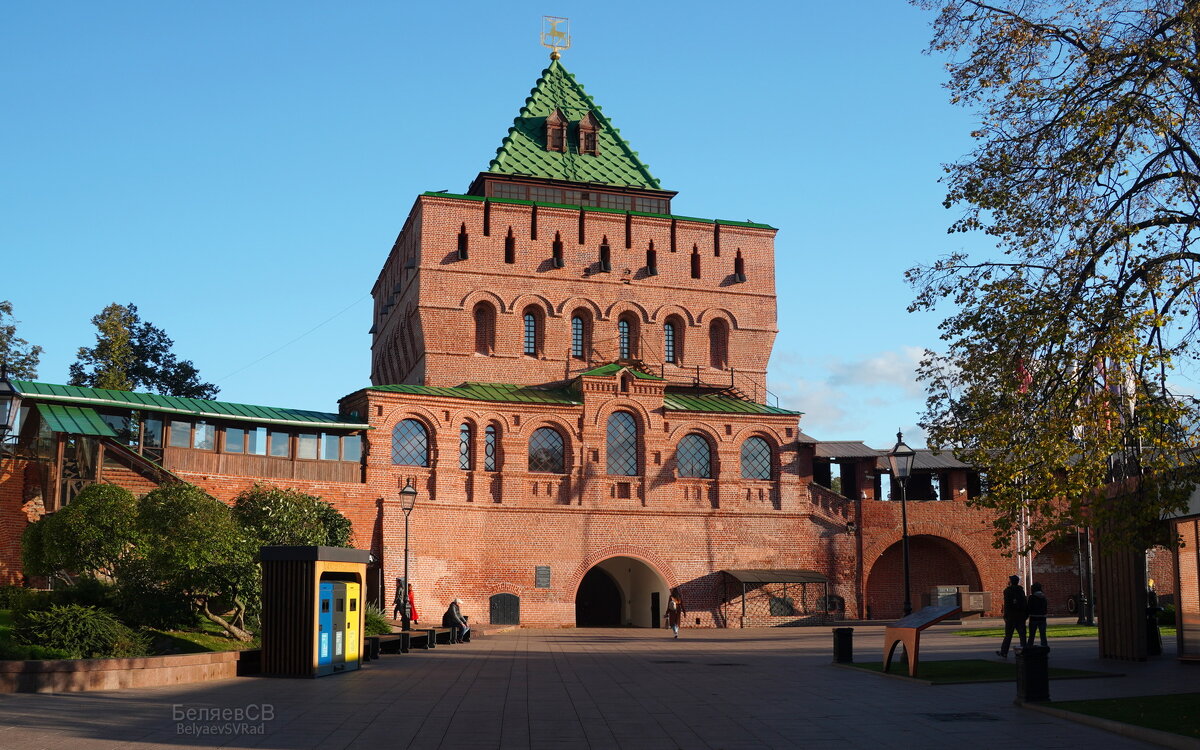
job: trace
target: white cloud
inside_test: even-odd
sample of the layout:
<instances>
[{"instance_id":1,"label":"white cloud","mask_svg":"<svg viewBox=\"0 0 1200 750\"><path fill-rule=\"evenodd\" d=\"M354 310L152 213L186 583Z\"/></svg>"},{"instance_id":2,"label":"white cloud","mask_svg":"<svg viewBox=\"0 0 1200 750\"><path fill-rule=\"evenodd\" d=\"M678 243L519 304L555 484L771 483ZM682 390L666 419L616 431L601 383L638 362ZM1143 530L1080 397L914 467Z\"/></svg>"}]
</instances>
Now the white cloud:
<instances>
[{"instance_id":1,"label":"white cloud","mask_svg":"<svg viewBox=\"0 0 1200 750\"><path fill-rule=\"evenodd\" d=\"M833 361L830 365L829 383L836 387L855 386L889 386L901 389L909 397L923 396L924 390L916 379L916 369L924 353L923 349L916 347L905 347L899 351L885 351L867 359L847 362Z\"/></svg>"}]
</instances>

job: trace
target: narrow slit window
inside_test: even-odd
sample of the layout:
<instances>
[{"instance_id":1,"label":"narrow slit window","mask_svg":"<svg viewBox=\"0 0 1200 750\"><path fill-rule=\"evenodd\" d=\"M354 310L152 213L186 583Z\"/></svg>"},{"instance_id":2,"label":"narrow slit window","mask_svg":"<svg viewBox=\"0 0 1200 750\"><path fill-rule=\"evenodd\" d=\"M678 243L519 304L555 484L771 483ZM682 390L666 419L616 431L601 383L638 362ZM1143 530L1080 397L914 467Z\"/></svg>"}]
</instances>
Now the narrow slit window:
<instances>
[{"instance_id":1,"label":"narrow slit window","mask_svg":"<svg viewBox=\"0 0 1200 750\"><path fill-rule=\"evenodd\" d=\"M504 249L504 262L507 264L511 264L515 263L515 240L511 226L510 226L505 240Z\"/></svg>"},{"instance_id":2,"label":"narrow slit window","mask_svg":"<svg viewBox=\"0 0 1200 750\"><path fill-rule=\"evenodd\" d=\"M676 344L676 326L674 322L667 322L664 326L664 361L671 363L677 363Z\"/></svg>"},{"instance_id":3,"label":"narrow slit window","mask_svg":"<svg viewBox=\"0 0 1200 750\"><path fill-rule=\"evenodd\" d=\"M618 322L619 359L630 359L630 323L624 319L620 319Z\"/></svg>"},{"instance_id":4,"label":"narrow slit window","mask_svg":"<svg viewBox=\"0 0 1200 750\"><path fill-rule=\"evenodd\" d=\"M555 232L555 238L552 244L552 264L554 268L561 268L564 266L563 251L563 244L561 239L560 232Z\"/></svg>"},{"instance_id":5,"label":"narrow slit window","mask_svg":"<svg viewBox=\"0 0 1200 750\"><path fill-rule=\"evenodd\" d=\"M734 272L735 280L739 282L744 282L746 279L744 259L740 250L738 248L734 261Z\"/></svg>"},{"instance_id":6,"label":"narrow slit window","mask_svg":"<svg viewBox=\"0 0 1200 750\"><path fill-rule=\"evenodd\" d=\"M691 277L697 279L701 278L701 261L698 249L695 245L691 255Z\"/></svg>"},{"instance_id":7,"label":"narrow slit window","mask_svg":"<svg viewBox=\"0 0 1200 750\"><path fill-rule=\"evenodd\" d=\"M611 271L611 250L608 244L606 235L599 247L599 264L601 272L607 272Z\"/></svg>"},{"instance_id":8,"label":"narrow slit window","mask_svg":"<svg viewBox=\"0 0 1200 750\"><path fill-rule=\"evenodd\" d=\"M538 352L538 317L532 312L526 312L524 315L524 327L523 354L530 356L537 356Z\"/></svg>"},{"instance_id":9,"label":"narrow slit window","mask_svg":"<svg viewBox=\"0 0 1200 750\"><path fill-rule=\"evenodd\" d=\"M469 237L464 223L463 222L457 240L457 258L460 260L464 260L468 258Z\"/></svg>"}]
</instances>

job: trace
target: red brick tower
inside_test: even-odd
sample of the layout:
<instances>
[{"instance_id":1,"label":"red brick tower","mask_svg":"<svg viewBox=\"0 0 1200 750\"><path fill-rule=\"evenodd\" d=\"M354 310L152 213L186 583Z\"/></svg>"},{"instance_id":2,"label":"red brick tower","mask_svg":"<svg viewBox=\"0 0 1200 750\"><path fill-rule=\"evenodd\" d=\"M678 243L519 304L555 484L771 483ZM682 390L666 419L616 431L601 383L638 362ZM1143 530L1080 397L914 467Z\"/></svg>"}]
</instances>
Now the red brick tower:
<instances>
[{"instance_id":1,"label":"red brick tower","mask_svg":"<svg viewBox=\"0 0 1200 750\"><path fill-rule=\"evenodd\" d=\"M543 72L486 171L477 176L466 194L424 193L417 200L373 288L375 311L371 381L375 384L457 385L467 379L534 385L565 380L606 361L634 361L670 382L736 389L754 401L765 401L765 372L776 330L773 249L774 228L759 224L672 216L671 198L571 74L556 60Z\"/></svg>"}]
</instances>

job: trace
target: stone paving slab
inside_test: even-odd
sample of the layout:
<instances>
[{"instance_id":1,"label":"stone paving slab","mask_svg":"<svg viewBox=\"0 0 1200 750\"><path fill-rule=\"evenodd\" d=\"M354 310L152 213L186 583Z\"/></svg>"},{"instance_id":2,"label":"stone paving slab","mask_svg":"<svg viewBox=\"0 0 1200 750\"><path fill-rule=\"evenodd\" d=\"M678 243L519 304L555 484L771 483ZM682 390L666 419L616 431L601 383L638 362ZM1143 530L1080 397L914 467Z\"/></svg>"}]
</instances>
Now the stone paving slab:
<instances>
[{"instance_id":1,"label":"stone paving slab","mask_svg":"<svg viewBox=\"0 0 1200 750\"><path fill-rule=\"evenodd\" d=\"M1147 747L1142 742L1014 706L1015 686L1011 683L929 686L831 666L832 638L829 628L686 630L678 641L666 631L629 629L511 630L452 647L385 657L358 672L315 679L240 678L193 685L75 694L13 694L0 696L0 750L199 747L204 748L461 748L714 749L820 747L926 748ZM1200 671L1166 656L1142 664L1098 660L1094 639L1054 639L1050 658L1055 666L1124 673L1123 678L1052 681L1051 696L1059 700L1194 691ZM922 659L994 658L996 641L952 636L952 627L935 626L922 636ZM883 627L860 625L855 631L855 657L865 662L880 659ZM269 711L269 718L179 720L180 713L239 710Z\"/></svg>"}]
</instances>

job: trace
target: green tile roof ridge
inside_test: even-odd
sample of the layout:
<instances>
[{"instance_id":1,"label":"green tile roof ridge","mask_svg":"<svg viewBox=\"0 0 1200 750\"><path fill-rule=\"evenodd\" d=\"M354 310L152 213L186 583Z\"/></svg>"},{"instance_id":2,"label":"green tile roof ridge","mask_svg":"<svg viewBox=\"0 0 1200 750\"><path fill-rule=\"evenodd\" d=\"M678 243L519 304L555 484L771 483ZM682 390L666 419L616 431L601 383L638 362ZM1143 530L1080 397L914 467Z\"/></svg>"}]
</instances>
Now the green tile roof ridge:
<instances>
[{"instance_id":1,"label":"green tile roof ridge","mask_svg":"<svg viewBox=\"0 0 1200 750\"><path fill-rule=\"evenodd\" d=\"M659 376L640 370L635 367L617 362L612 362L580 373L581 376L605 376L612 375L623 369L627 369L634 376L639 379L656 380L664 380Z\"/></svg>"},{"instance_id":2,"label":"green tile roof ridge","mask_svg":"<svg viewBox=\"0 0 1200 750\"><path fill-rule=\"evenodd\" d=\"M52 402L136 409L146 411L299 426L363 429L369 426L364 422L354 421L335 413L252 405L229 402L144 393L45 383L33 381L13 380L12 384L24 399L37 402L48 401Z\"/></svg>"},{"instance_id":3,"label":"green tile roof ridge","mask_svg":"<svg viewBox=\"0 0 1200 750\"><path fill-rule=\"evenodd\" d=\"M664 409L671 411L681 411L783 415L800 415L804 412L794 411L728 396L714 394L694 395L668 391L664 396Z\"/></svg>"},{"instance_id":4,"label":"green tile roof ridge","mask_svg":"<svg viewBox=\"0 0 1200 750\"><path fill-rule=\"evenodd\" d=\"M576 405L581 402L565 389L554 389L499 383L465 382L456 386L430 386L410 384L396 384L371 386L368 390L471 400L507 403L535 403Z\"/></svg>"},{"instance_id":5,"label":"green tile roof ridge","mask_svg":"<svg viewBox=\"0 0 1200 750\"><path fill-rule=\"evenodd\" d=\"M543 70L488 167L487 172L520 175L529 175L575 182L586 182L651 189L662 189L658 180L651 175L647 167L579 83L557 59ZM570 122L577 122L591 112L600 125L597 134L598 154L579 154L574 128L569 129L565 153L545 149L545 118L557 109Z\"/></svg>"},{"instance_id":6,"label":"green tile roof ridge","mask_svg":"<svg viewBox=\"0 0 1200 750\"><path fill-rule=\"evenodd\" d=\"M563 208L593 212L624 214L628 213L637 216L688 221L710 224L718 223L724 226L740 226L767 229L778 229L772 225L749 221L741 221L721 219L708 219L672 214L659 214L595 206L585 206L570 204L563 204L519 199L477 196L436 191L427 191L421 194L427 197L439 197L477 201L525 205L535 205L540 207Z\"/></svg>"}]
</instances>

